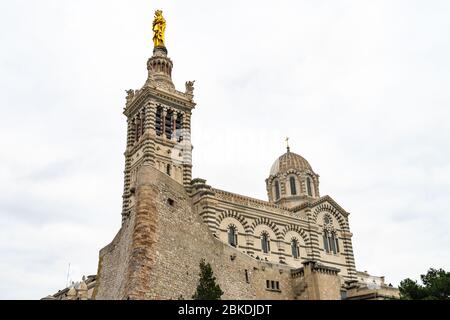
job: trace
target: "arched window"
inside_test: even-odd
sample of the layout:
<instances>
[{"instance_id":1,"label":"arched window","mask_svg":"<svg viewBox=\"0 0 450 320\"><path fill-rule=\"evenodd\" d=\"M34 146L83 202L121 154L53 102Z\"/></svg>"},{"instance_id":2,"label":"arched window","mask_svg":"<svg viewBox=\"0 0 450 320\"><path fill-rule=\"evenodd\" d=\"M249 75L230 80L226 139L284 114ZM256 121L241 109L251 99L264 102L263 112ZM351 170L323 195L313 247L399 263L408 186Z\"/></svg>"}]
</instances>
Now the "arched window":
<instances>
[{"instance_id":1,"label":"arched window","mask_svg":"<svg viewBox=\"0 0 450 320\"><path fill-rule=\"evenodd\" d=\"M138 140L138 122L137 118L134 118L132 121L132 125L133 131L134 137L133 135L134 142L135 144Z\"/></svg>"},{"instance_id":2,"label":"arched window","mask_svg":"<svg viewBox=\"0 0 450 320\"><path fill-rule=\"evenodd\" d=\"M334 254L338 253L336 251L336 245L334 232L330 233L329 237L330 251L334 253Z\"/></svg>"},{"instance_id":3,"label":"arched window","mask_svg":"<svg viewBox=\"0 0 450 320\"><path fill-rule=\"evenodd\" d=\"M324 248L327 253L332 253L336 254L339 253L339 241L337 237L335 232L331 232L327 230L324 230L323 236Z\"/></svg>"},{"instance_id":4,"label":"arched window","mask_svg":"<svg viewBox=\"0 0 450 320\"><path fill-rule=\"evenodd\" d=\"M280 187L278 179L276 182L275 180L275 200L281 199L280 198Z\"/></svg>"},{"instance_id":5,"label":"arched window","mask_svg":"<svg viewBox=\"0 0 450 320\"><path fill-rule=\"evenodd\" d=\"M291 242L291 246L292 256L296 259L298 259L300 256L300 251L299 247L298 240L294 238Z\"/></svg>"},{"instance_id":6,"label":"arched window","mask_svg":"<svg viewBox=\"0 0 450 320\"><path fill-rule=\"evenodd\" d=\"M136 130L135 128L136 141L138 141L141 135L141 131L142 121L140 116L137 116L136 121Z\"/></svg>"},{"instance_id":7,"label":"arched window","mask_svg":"<svg viewBox=\"0 0 450 320\"><path fill-rule=\"evenodd\" d=\"M306 180L307 184L307 192L309 196L313 196L312 191L311 179L308 176Z\"/></svg>"},{"instance_id":8,"label":"arched window","mask_svg":"<svg viewBox=\"0 0 450 320\"><path fill-rule=\"evenodd\" d=\"M163 126L162 119L162 108L160 107L158 107L156 111L155 124L155 128L156 134L157 136L161 136L163 131L162 124Z\"/></svg>"},{"instance_id":9,"label":"arched window","mask_svg":"<svg viewBox=\"0 0 450 320\"><path fill-rule=\"evenodd\" d=\"M176 123L176 129L175 127L176 133L176 138L178 142L181 142L183 140L182 133L183 115L180 113L177 114Z\"/></svg>"},{"instance_id":10,"label":"arched window","mask_svg":"<svg viewBox=\"0 0 450 320\"><path fill-rule=\"evenodd\" d=\"M228 229L228 243L232 246L236 247L238 243L238 236L236 227L233 225L231 225Z\"/></svg>"},{"instance_id":11,"label":"arched window","mask_svg":"<svg viewBox=\"0 0 450 320\"><path fill-rule=\"evenodd\" d=\"M324 230L323 235L324 250L328 253L330 253L329 242L328 231L326 230Z\"/></svg>"},{"instance_id":12,"label":"arched window","mask_svg":"<svg viewBox=\"0 0 450 320\"><path fill-rule=\"evenodd\" d=\"M171 170L172 172L171 167L171 166L172 165L168 164L167 163L166 170L167 175L171 176Z\"/></svg>"},{"instance_id":13,"label":"arched window","mask_svg":"<svg viewBox=\"0 0 450 320\"><path fill-rule=\"evenodd\" d=\"M140 116L140 131L139 135L142 136L144 134L145 130L144 126L145 112L143 109Z\"/></svg>"},{"instance_id":14,"label":"arched window","mask_svg":"<svg viewBox=\"0 0 450 320\"><path fill-rule=\"evenodd\" d=\"M332 250L334 254L340 253L339 252L339 243L338 236L337 238L335 231L334 233L333 231L331 240L332 244Z\"/></svg>"},{"instance_id":15,"label":"arched window","mask_svg":"<svg viewBox=\"0 0 450 320\"><path fill-rule=\"evenodd\" d=\"M267 232L263 232L261 235L261 247L263 252L265 253L269 253L270 251L270 241L269 236Z\"/></svg>"},{"instance_id":16,"label":"arched window","mask_svg":"<svg viewBox=\"0 0 450 320\"><path fill-rule=\"evenodd\" d=\"M171 110L167 112L164 125L166 137L168 139L172 139L173 129L173 110L172 112Z\"/></svg>"},{"instance_id":17,"label":"arched window","mask_svg":"<svg viewBox=\"0 0 450 320\"><path fill-rule=\"evenodd\" d=\"M289 180L290 181L290 185L291 195L295 195L297 194L296 185L295 177L291 176Z\"/></svg>"}]
</instances>

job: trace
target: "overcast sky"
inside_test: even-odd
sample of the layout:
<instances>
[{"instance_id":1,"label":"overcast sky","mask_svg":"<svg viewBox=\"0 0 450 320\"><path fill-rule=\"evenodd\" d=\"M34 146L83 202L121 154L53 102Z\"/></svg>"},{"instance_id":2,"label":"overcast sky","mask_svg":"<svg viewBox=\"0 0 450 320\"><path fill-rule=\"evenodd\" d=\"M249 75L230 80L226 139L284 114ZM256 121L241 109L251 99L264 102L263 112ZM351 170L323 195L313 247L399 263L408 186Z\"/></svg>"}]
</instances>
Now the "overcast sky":
<instances>
[{"instance_id":1,"label":"overcast sky","mask_svg":"<svg viewBox=\"0 0 450 320\"><path fill-rule=\"evenodd\" d=\"M193 176L204 178L214 187L266 200L265 182L272 164L285 150L284 138L290 136L292 151L304 156L320 176L321 195L329 195L350 213L356 269L383 276L395 285L407 276L416 279L430 267L450 268L450 129L450 1L379 0L327 1L216 1L18 0L0 2L0 299L38 299L65 287L69 262L72 266L69 278L74 280L97 272L98 251L112 240L120 226L126 128L126 120L122 113L127 89L139 89L146 80L146 61L152 54L151 27L154 10L163 9L167 23L166 44L174 64L173 77L177 89L184 90L185 80L196 80L195 99L198 105L192 117Z\"/></svg>"}]
</instances>

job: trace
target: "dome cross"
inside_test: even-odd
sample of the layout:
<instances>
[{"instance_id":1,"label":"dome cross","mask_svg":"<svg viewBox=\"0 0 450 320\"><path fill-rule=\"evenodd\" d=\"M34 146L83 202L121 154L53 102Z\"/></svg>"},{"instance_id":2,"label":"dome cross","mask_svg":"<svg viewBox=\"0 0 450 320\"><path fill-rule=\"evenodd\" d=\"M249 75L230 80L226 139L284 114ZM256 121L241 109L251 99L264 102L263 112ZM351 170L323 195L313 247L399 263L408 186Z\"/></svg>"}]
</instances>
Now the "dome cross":
<instances>
[{"instance_id":1,"label":"dome cross","mask_svg":"<svg viewBox=\"0 0 450 320\"><path fill-rule=\"evenodd\" d=\"M290 152L289 139L291 138L287 137L286 136L285 142L286 140L287 150L289 152Z\"/></svg>"}]
</instances>

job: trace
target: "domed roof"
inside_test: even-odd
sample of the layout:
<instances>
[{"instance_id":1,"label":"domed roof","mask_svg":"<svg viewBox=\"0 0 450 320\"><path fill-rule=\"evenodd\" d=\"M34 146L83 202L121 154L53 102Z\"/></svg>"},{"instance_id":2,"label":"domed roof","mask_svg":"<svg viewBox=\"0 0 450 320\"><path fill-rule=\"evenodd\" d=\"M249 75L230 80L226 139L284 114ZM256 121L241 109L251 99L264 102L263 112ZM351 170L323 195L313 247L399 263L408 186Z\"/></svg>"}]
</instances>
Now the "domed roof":
<instances>
[{"instance_id":1,"label":"domed roof","mask_svg":"<svg viewBox=\"0 0 450 320\"><path fill-rule=\"evenodd\" d=\"M299 171L308 171L313 172L312 168L306 159L301 156L297 154L292 152L288 148L288 151L277 159L271 168L270 175L273 176L277 175L278 173L285 172L291 169L295 169Z\"/></svg>"}]
</instances>

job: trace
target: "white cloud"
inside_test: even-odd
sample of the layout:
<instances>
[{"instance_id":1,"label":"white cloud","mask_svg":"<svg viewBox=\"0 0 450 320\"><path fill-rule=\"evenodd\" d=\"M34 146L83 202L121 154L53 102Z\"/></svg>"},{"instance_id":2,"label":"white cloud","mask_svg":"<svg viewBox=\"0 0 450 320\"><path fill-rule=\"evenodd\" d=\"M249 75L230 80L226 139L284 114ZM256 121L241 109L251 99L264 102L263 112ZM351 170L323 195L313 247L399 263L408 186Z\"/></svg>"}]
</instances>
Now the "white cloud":
<instances>
[{"instance_id":1,"label":"white cloud","mask_svg":"<svg viewBox=\"0 0 450 320\"><path fill-rule=\"evenodd\" d=\"M155 8L163 8L168 21L167 40L169 55L174 62L174 81L180 89L186 80L196 80L196 100L198 106L193 115L194 175L207 179L214 187L266 199L265 181L272 163L284 150L283 137L290 136L292 150L306 157L321 177L321 193L330 195L350 212L357 268L382 275L395 284L405 277L416 277L430 266L449 268L450 258L442 252L450 246L448 194L450 190L449 131L450 43L450 4L446 1L324 1L191 1L187 2L149 1L21 1L0 3L0 105L2 112L0 119L0 187L1 241L0 280L6 287L0 298L40 298L64 286L69 261L83 274L96 273L98 250L112 240L120 225L125 139L125 118L121 113L125 99L124 89L140 87L145 82L147 60L152 50L150 26Z\"/></svg>"}]
</instances>

